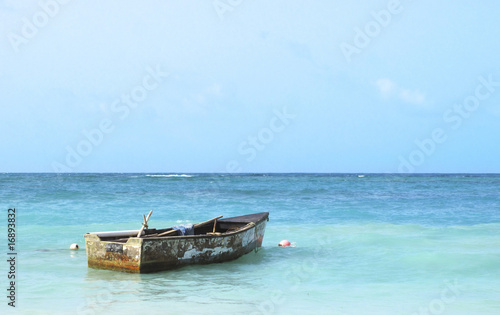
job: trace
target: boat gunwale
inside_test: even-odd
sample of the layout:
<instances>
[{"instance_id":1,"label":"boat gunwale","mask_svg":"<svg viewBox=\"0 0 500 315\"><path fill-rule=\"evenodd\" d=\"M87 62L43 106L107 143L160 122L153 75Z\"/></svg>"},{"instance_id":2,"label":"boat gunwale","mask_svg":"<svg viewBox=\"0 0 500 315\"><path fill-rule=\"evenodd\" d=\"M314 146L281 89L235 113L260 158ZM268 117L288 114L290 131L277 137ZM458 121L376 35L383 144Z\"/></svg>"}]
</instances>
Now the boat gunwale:
<instances>
[{"instance_id":1,"label":"boat gunwale","mask_svg":"<svg viewBox=\"0 0 500 315\"><path fill-rule=\"evenodd\" d=\"M95 235L99 238L99 242L103 242L121 244L127 244L131 240L141 239L144 240L154 240L177 239L175 240L184 239L192 239L207 238L207 239L228 237L231 236L248 231L250 229L254 228L263 221L268 220L268 214L253 222L249 222L240 228L234 231L228 232L224 232L218 235L201 234L199 235L186 235L158 236L146 237L148 236L134 237L135 236L129 237L126 241L108 240L102 240L98 235L91 233L85 233L88 234ZM238 222L230 222L233 223L240 223ZM112 230L108 232L113 232Z\"/></svg>"},{"instance_id":2,"label":"boat gunwale","mask_svg":"<svg viewBox=\"0 0 500 315\"><path fill-rule=\"evenodd\" d=\"M177 235L169 236L145 237L140 237L140 239L147 240L170 239L184 239L207 238L212 238L230 236L245 232L246 231L252 228L257 227L255 226L263 220L261 220L256 223L252 222L248 223L244 226L237 230L229 232L225 232L218 235L203 234L197 235ZM136 237L130 237L133 238L138 238Z\"/></svg>"}]
</instances>

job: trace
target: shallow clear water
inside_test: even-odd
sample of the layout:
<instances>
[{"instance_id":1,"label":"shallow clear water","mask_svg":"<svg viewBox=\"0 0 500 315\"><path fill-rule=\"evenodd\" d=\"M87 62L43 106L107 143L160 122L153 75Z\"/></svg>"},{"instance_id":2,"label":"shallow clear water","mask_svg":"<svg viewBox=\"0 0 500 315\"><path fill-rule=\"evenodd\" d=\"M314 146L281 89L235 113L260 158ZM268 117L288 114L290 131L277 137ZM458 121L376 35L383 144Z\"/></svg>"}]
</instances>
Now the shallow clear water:
<instances>
[{"instance_id":1,"label":"shallow clear water","mask_svg":"<svg viewBox=\"0 0 500 315\"><path fill-rule=\"evenodd\" d=\"M16 207L17 241L16 310L8 306L6 297L0 305L0 313L33 314L93 314L110 313L135 314L146 311L155 314L332 314L497 314L500 306L500 175L387 175L367 174L363 177L353 174L258 174L252 175L216 174L130 174L0 174L0 197L4 210L0 222L4 257L7 258L7 208ZM226 217L264 211L271 212L262 249L228 263L187 267L172 271L143 275L87 269L83 233L96 231L140 229L142 218L153 209L150 226L160 228L187 222L200 222L222 214ZM6 259L0 265L0 287L5 291L8 287ZM283 238L295 243L293 249L276 246ZM71 243L80 243L80 251L67 250Z\"/></svg>"}]
</instances>

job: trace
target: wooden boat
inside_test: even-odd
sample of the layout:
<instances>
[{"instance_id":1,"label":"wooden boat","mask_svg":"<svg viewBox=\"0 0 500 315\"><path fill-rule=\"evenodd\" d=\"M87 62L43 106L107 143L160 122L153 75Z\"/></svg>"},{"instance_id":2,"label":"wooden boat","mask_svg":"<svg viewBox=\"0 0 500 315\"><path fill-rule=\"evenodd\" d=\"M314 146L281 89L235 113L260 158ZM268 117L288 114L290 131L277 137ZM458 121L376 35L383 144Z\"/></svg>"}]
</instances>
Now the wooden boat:
<instances>
[{"instance_id":1,"label":"wooden boat","mask_svg":"<svg viewBox=\"0 0 500 315\"><path fill-rule=\"evenodd\" d=\"M179 236L177 231L172 228L160 229L147 229L147 222L151 213L151 211L141 230L106 232L95 232L85 234L87 258L89 267L94 268L116 270L137 273L148 273L177 268L185 265L218 263L233 260L261 247L269 213L265 212L234 217L224 219L216 218L194 225L194 235L183 235Z\"/></svg>"}]
</instances>

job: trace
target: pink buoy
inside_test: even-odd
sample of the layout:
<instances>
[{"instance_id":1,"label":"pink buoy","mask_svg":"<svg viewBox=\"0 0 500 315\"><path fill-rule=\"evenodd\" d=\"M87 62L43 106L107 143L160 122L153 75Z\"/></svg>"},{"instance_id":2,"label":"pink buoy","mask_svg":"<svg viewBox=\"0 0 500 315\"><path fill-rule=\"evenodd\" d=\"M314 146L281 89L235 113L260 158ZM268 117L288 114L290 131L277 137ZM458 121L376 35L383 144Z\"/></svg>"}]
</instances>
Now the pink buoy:
<instances>
[{"instance_id":1,"label":"pink buoy","mask_svg":"<svg viewBox=\"0 0 500 315\"><path fill-rule=\"evenodd\" d=\"M282 240L279 244L279 246L284 247L290 246L292 244L287 240Z\"/></svg>"}]
</instances>

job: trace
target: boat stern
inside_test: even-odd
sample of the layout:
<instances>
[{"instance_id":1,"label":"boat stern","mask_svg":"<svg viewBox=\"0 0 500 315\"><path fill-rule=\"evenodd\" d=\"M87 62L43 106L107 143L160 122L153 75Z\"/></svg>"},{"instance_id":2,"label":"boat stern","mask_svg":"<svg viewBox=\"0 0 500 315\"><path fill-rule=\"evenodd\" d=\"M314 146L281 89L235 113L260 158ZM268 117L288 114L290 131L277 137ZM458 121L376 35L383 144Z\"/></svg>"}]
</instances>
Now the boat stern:
<instances>
[{"instance_id":1,"label":"boat stern","mask_svg":"<svg viewBox=\"0 0 500 315\"><path fill-rule=\"evenodd\" d=\"M118 270L136 273L140 273L141 252L142 242L142 238L129 238L126 243L108 241L104 241L96 234L88 233L84 235L86 243L86 249L88 264L88 266L92 268L114 270Z\"/></svg>"}]
</instances>

